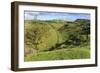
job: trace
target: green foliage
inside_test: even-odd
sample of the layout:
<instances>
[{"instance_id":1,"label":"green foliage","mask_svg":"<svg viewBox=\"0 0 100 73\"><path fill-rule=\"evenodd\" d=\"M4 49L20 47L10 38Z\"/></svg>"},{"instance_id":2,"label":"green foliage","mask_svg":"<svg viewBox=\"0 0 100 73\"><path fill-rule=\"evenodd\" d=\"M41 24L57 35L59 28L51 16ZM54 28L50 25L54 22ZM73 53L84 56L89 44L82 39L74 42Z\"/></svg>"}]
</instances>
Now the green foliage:
<instances>
[{"instance_id":1,"label":"green foliage","mask_svg":"<svg viewBox=\"0 0 100 73\"><path fill-rule=\"evenodd\" d=\"M84 41L88 41L89 40L88 37L89 39L90 29L90 20L82 19L83 20L79 19L74 22L77 24L79 24L79 26L81 29L80 28L80 33L81 35L85 35L86 36L86 40Z\"/></svg>"},{"instance_id":2,"label":"green foliage","mask_svg":"<svg viewBox=\"0 0 100 73\"><path fill-rule=\"evenodd\" d=\"M55 45L57 42L57 34L55 30L49 25L45 23L41 22L42 23L38 22L34 23L36 24L31 24L34 22L26 24L25 25L25 44L29 46L32 46L30 47L39 51L46 50L47 50L51 47Z\"/></svg>"},{"instance_id":3,"label":"green foliage","mask_svg":"<svg viewBox=\"0 0 100 73\"><path fill-rule=\"evenodd\" d=\"M39 20L25 20L25 33L24 31L25 35L25 61L29 61L46 60L56 60L73 59L82 59L89 58L90 56L90 51L89 46L90 40L89 42L90 34L90 22L89 20L81 19L77 19L77 20L73 22L69 22L62 20L49 20L45 21Z\"/></svg>"},{"instance_id":4,"label":"green foliage","mask_svg":"<svg viewBox=\"0 0 100 73\"><path fill-rule=\"evenodd\" d=\"M65 41L71 44L72 45L79 45L84 43L84 40L86 42L90 41L87 39L89 38L90 30L90 24L89 20L82 19L78 19L74 22L70 22L66 23L63 27L59 29L60 34L61 33L63 40L64 43Z\"/></svg>"}]
</instances>

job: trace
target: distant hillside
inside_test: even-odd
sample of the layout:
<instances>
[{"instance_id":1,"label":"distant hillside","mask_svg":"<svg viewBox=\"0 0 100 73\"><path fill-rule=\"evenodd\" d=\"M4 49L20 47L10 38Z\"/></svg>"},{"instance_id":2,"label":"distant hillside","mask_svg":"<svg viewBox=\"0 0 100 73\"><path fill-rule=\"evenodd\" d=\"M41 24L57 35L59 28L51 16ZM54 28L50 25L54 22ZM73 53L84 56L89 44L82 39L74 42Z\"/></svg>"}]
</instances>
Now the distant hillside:
<instances>
[{"instance_id":1,"label":"distant hillside","mask_svg":"<svg viewBox=\"0 0 100 73\"><path fill-rule=\"evenodd\" d=\"M90 22L90 20L88 19L78 19L73 22Z\"/></svg>"}]
</instances>

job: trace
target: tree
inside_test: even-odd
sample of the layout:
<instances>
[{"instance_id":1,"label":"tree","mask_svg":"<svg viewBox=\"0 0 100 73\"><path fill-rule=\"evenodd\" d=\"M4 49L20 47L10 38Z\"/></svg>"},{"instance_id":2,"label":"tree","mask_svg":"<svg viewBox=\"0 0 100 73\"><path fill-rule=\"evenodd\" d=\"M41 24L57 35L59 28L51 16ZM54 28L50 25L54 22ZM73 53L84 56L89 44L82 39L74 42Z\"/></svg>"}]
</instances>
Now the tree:
<instances>
[{"instance_id":1,"label":"tree","mask_svg":"<svg viewBox=\"0 0 100 73\"><path fill-rule=\"evenodd\" d=\"M69 23L66 22L64 26L59 29L59 31L61 34L63 39L62 43L65 43L67 45L71 45L69 44L76 45L81 45L79 44L84 43L82 42L86 40L87 42L88 40L88 36L90 33L90 21L85 19L77 19L76 21L72 22L67 22ZM86 38L85 40L83 35L85 35L87 39Z\"/></svg>"},{"instance_id":2,"label":"tree","mask_svg":"<svg viewBox=\"0 0 100 73\"><path fill-rule=\"evenodd\" d=\"M82 29L80 29L80 33L81 35L85 35L86 37L86 41L90 40L89 39L90 31L90 20L86 19L77 19L75 22L80 25L78 26Z\"/></svg>"}]
</instances>

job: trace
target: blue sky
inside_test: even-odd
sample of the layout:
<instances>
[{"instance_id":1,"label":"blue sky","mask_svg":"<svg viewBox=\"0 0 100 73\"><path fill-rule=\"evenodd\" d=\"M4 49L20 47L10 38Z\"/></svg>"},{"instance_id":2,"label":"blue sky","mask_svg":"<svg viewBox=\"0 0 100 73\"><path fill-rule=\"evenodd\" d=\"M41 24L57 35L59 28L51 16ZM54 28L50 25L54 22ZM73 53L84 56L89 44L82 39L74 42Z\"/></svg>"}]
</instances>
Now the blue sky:
<instances>
[{"instance_id":1,"label":"blue sky","mask_svg":"<svg viewBox=\"0 0 100 73\"><path fill-rule=\"evenodd\" d=\"M73 21L77 19L90 19L90 14L84 13L69 13L65 12L67 13L63 12L46 12L32 11L26 11L24 12L25 20L33 20L35 18L39 20L48 20L59 19L57 20L61 19L59 20Z\"/></svg>"}]
</instances>

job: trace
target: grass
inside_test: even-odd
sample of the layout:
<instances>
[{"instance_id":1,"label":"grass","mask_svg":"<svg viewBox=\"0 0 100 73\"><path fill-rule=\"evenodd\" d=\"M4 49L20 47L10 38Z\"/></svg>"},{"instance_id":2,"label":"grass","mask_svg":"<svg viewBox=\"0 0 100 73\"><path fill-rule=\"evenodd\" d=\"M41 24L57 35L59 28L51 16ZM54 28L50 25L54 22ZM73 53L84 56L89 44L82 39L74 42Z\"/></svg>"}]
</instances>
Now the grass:
<instances>
[{"instance_id":1,"label":"grass","mask_svg":"<svg viewBox=\"0 0 100 73\"><path fill-rule=\"evenodd\" d=\"M39 61L52 60L63 60L76 59L85 59L90 58L90 51L89 46L85 46L83 47L79 47L69 48L65 48L57 50L44 52L39 52L35 53L25 56L25 61Z\"/></svg>"}]
</instances>

